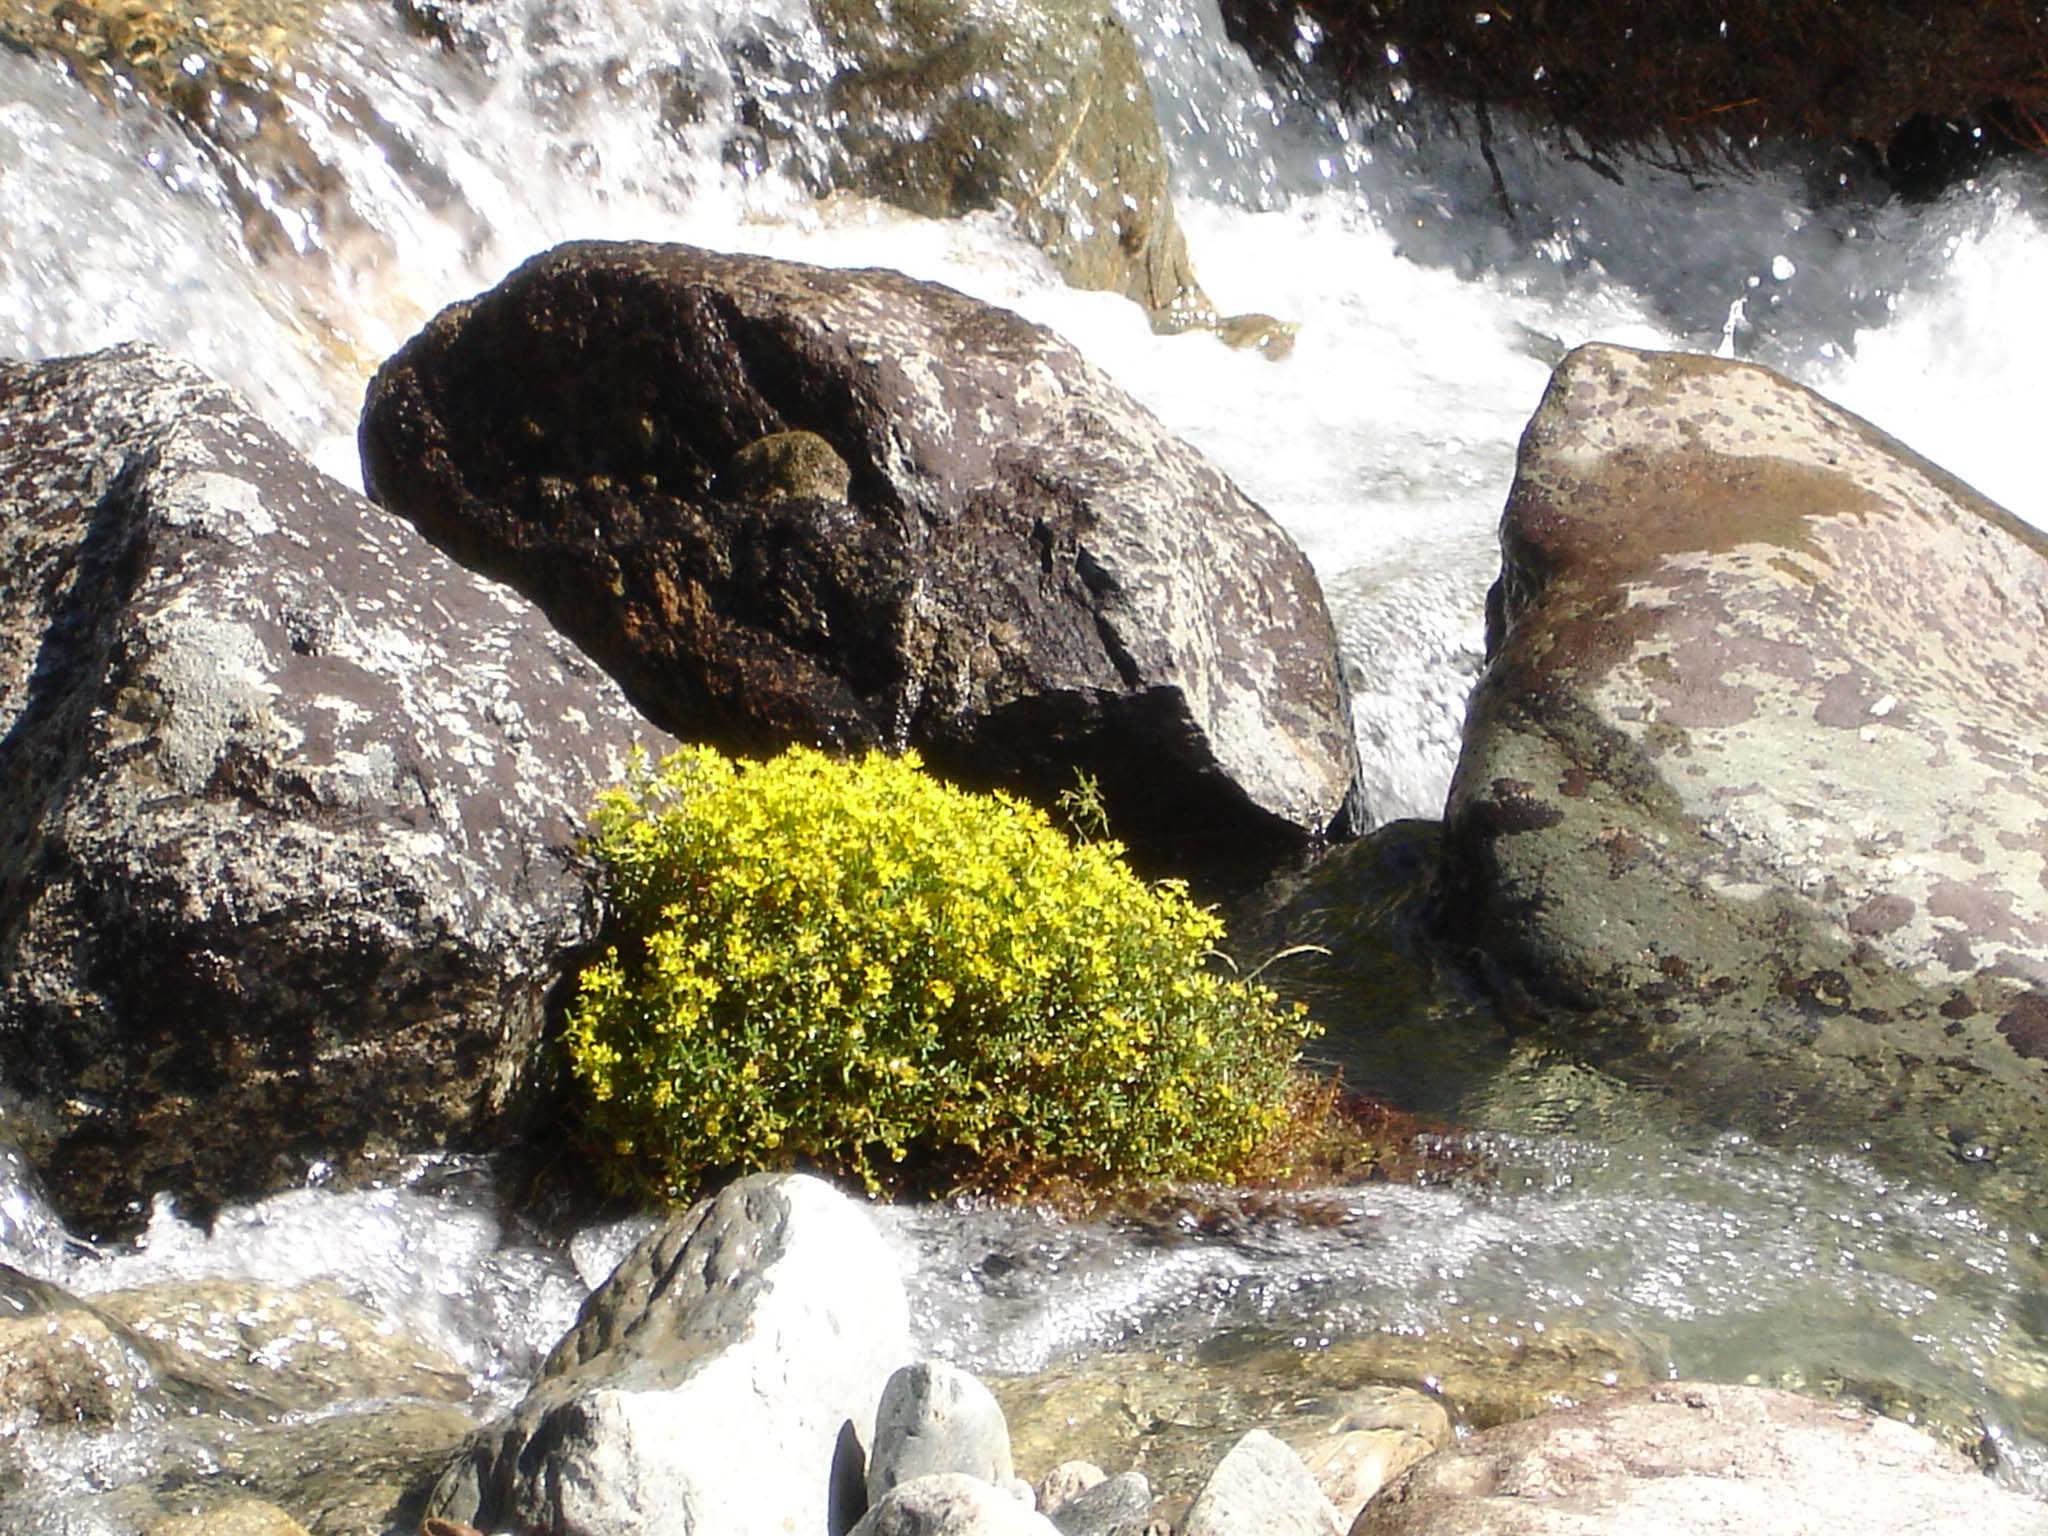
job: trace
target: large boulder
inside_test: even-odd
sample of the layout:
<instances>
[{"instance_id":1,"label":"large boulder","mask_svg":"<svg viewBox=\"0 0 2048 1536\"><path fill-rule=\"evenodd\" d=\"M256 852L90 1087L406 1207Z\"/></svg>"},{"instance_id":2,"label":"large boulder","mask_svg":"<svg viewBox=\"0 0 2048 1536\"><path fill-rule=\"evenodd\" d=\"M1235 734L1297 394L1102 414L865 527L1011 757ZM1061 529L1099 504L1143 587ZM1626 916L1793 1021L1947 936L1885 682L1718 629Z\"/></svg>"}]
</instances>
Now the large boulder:
<instances>
[{"instance_id":1,"label":"large boulder","mask_svg":"<svg viewBox=\"0 0 2048 1536\"><path fill-rule=\"evenodd\" d=\"M1381 102L1405 84L1473 107L1518 113L1554 129L1569 153L1597 155L1628 148L1707 163L1761 156L1776 143L1857 146L1859 158L1878 159L1901 188L1930 192L1971 171L1987 151L2028 152L2036 139L2026 125L2048 107L2048 86L2033 63L2048 44L2048 18L2026 9L1955 5L1949 0L1893 0L1881 6L1845 7L1832 0L1731 0L1655 7L1615 4L1446 5L1437 0L1222 0L1226 29L1264 65L1297 76L1312 57L1310 73L1355 100Z\"/></svg>"},{"instance_id":2,"label":"large boulder","mask_svg":"<svg viewBox=\"0 0 2048 1536\"><path fill-rule=\"evenodd\" d=\"M546 995L596 926L585 885L564 859L577 818L646 730L615 688L513 593L462 571L410 531L306 465L234 398L190 366L143 348L0 369L0 723L0 1074L34 1107L15 1117L59 1209L91 1230L123 1224L153 1190L224 1199L301 1181L313 1161L483 1141L511 1127L533 1084Z\"/></svg>"},{"instance_id":3,"label":"large boulder","mask_svg":"<svg viewBox=\"0 0 2048 1536\"><path fill-rule=\"evenodd\" d=\"M1709 1536L1766 1531L1778 1536L2025 1536L2048 1529L2048 1504L1999 1488L1915 1429L1864 1412L1764 1388L1674 1384L1639 1389L1594 1404L1488 1430L1434 1454L1365 1506L1350 1536L1626 1536L1653 1531L1665 1536Z\"/></svg>"},{"instance_id":4,"label":"large boulder","mask_svg":"<svg viewBox=\"0 0 2048 1536\"><path fill-rule=\"evenodd\" d=\"M1036 0L1022 7L1007 0L813 0L817 22L842 66L828 93L829 115L850 183L918 214L942 218L1001 206L1075 287L1117 291L1144 306L1162 330L1214 318L1192 272L1170 197L1170 169L1134 41L1107 0Z\"/></svg>"},{"instance_id":5,"label":"large boulder","mask_svg":"<svg viewBox=\"0 0 2048 1536\"><path fill-rule=\"evenodd\" d=\"M1440 920L1513 993L1600 1021L1601 1049L1647 1050L1738 1124L1776 1128L1805 1114L1881 1140L1933 1142L1982 1160L2048 1126L2048 539L1813 392L1748 365L1595 346L1565 359L1527 431L1502 527L1503 569L1489 605L1488 669L1473 699L1447 813Z\"/></svg>"},{"instance_id":6,"label":"large boulder","mask_svg":"<svg viewBox=\"0 0 2048 1536\"><path fill-rule=\"evenodd\" d=\"M884 1384L909 1357L908 1308L896 1260L865 1213L822 1181L805 1176L763 1174L742 1179L650 1234L589 1299L578 1322L548 1358L526 1399L507 1418L481 1432L439 1481L425 1513L485 1529L569 1536L679 1536L714 1531L734 1536L845 1533L865 1508L864 1472Z\"/></svg>"},{"instance_id":7,"label":"large boulder","mask_svg":"<svg viewBox=\"0 0 2048 1536\"><path fill-rule=\"evenodd\" d=\"M1007 785L1044 801L1073 787L1076 769L1097 775L1118 834L1160 863L1255 866L1358 824L1356 753L1330 618L1300 550L1233 485L1048 331L946 289L882 271L839 271L664 245L579 243L537 257L487 295L447 309L378 373L360 435L370 492L469 565L517 584L608 668L659 724L733 750L769 750L797 740L843 748L917 746L936 770L976 786Z\"/></svg>"}]
</instances>

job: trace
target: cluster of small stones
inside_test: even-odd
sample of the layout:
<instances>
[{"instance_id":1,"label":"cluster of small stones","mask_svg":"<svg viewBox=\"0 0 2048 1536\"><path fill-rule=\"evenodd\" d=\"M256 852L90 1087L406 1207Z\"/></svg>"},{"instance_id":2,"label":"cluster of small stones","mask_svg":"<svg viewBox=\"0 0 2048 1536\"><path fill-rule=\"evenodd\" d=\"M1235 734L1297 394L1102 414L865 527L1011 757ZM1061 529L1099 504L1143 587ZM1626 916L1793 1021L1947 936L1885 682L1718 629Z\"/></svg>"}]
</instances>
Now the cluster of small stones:
<instances>
[{"instance_id":1,"label":"cluster of small stones","mask_svg":"<svg viewBox=\"0 0 2048 1536\"><path fill-rule=\"evenodd\" d=\"M1281 1536L1341 1536L1384 1484L1454 1436L1443 1406L1419 1390L1399 1394L1416 1400L1432 1432L1424 1439L1380 1416L1347 1415L1301 1454L1266 1429L1252 1428L1235 1440L1183 1511L1156 1495L1144 1472L1134 1469L1111 1475L1085 1459L1064 1461L1033 1484L1016 1475L1005 1416L988 1388L970 1373L944 1363L924 1362L897 1371L883 1393L866 1481L869 1509L849 1536L1141 1536L1228 1536L1253 1530Z\"/></svg>"}]
</instances>

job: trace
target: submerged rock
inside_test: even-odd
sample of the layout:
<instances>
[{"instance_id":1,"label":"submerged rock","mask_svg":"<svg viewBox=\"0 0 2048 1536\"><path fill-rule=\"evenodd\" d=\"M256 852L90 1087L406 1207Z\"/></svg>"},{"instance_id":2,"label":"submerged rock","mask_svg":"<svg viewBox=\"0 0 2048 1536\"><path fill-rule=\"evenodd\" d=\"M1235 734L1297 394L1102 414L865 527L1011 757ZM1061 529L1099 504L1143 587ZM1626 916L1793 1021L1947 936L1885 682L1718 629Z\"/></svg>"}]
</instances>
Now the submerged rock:
<instances>
[{"instance_id":1,"label":"submerged rock","mask_svg":"<svg viewBox=\"0 0 2048 1536\"><path fill-rule=\"evenodd\" d=\"M230 1391L245 1392L289 1411L311 1412L329 1407L336 1399L412 1398L466 1404L471 1384L459 1365L434 1345L404 1331L324 1281L286 1289L248 1281L202 1280L97 1295L94 1309L164 1347L205 1365Z\"/></svg>"},{"instance_id":2,"label":"submerged rock","mask_svg":"<svg viewBox=\"0 0 2048 1536\"><path fill-rule=\"evenodd\" d=\"M563 860L577 818L647 730L611 685L516 595L461 571L407 529L306 465L232 396L190 366L144 348L77 359L0 367L0 585L10 596L0 643L0 1073L37 1108L17 1120L57 1208L86 1230L125 1226L159 1189L212 1201L300 1182L312 1160L471 1142L511 1129L532 1086L545 997L596 922L584 884Z\"/></svg>"},{"instance_id":3,"label":"submerged rock","mask_svg":"<svg viewBox=\"0 0 2048 1536\"><path fill-rule=\"evenodd\" d=\"M1351 1536L1629 1536L1648 1531L1684 1536L1756 1531L1786 1536L2027 1536L2048 1527L2048 1505L1999 1488L1912 1428L1857 1411L1763 1388L1673 1384L1640 1389L1595 1404L1485 1431L1427 1459L1364 1508Z\"/></svg>"},{"instance_id":4,"label":"submerged rock","mask_svg":"<svg viewBox=\"0 0 2048 1536\"><path fill-rule=\"evenodd\" d=\"M1005 785L1048 803L1083 770L1098 777L1117 834L1158 863L1257 869L1319 837L1348 835L1359 819L1355 744L1328 611L1301 551L1232 484L1049 332L944 288L881 271L849 272L658 245L580 243L537 257L491 293L443 312L376 376L360 434L371 491L459 558L531 594L667 728L735 750L769 751L790 743L920 748L934 770L977 786ZM753 480L762 441L797 433L823 441L847 471L808 481L810 495Z\"/></svg>"},{"instance_id":5,"label":"submerged rock","mask_svg":"<svg viewBox=\"0 0 2048 1536\"><path fill-rule=\"evenodd\" d=\"M1602 1044L1663 1059L1728 1122L1754 1129L1802 1118L1992 1159L2048 1126L2048 540L1875 430L1803 388L1747 365L1591 346L1565 359L1526 434L1502 529L1503 567L1489 608L1489 667L1473 699L1448 811L1439 918L1512 993L1600 1017Z\"/></svg>"},{"instance_id":6,"label":"submerged rock","mask_svg":"<svg viewBox=\"0 0 2048 1536\"><path fill-rule=\"evenodd\" d=\"M544 1530L558 1536L679 1536L711 1530L733 1536L844 1533L865 1508L864 1463L884 1385L909 1354L907 1304L894 1258L863 1211L823 1182L803 1175L755 1175L738 1181L648 1236L589 1299L576 1325L550 1355L526 1399L505 1419L481 1431L432 1491L426 1514L486 1529Z\"/></svg>"}]
</instances>

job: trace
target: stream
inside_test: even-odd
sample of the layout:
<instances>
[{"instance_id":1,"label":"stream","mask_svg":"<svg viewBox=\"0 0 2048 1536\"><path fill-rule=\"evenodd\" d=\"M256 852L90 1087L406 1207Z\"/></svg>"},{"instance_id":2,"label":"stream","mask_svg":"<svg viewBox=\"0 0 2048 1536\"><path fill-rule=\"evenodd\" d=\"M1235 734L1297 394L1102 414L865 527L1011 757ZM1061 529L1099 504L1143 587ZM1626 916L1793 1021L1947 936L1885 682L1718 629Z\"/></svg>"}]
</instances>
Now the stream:
<instances>
[{"instance_id":1,"label":"stream","mask_svg":"<svg viewBox=\"0 0 2048 1536\"><path fill-rule=\"evenodd\" d=\"M329 474L359 485L353 426L369 373L431 314L563 238L662 238L836 265L885 265L959 288L1052 327L1229 473L1305 547L1326 587L1346 653L1372 810L1381 820L1439 815L1481 646L1482 607L1518 436L1561 353L1589 339L1756 359L1811 384L2039 526L2048 526L2048 480L2038 472L2039 359L2048 354L2048 183L2024 163L1920 205L1893 201L1850 164L1777 162L1705 177L1629 163L1618 182L1502 118L1493 127L1498 189L1469 120L1406 93L1352 113L1287 96L1228 45L1209 0L1121 0L1153 85L1193 261L1217 308L1301 322L1296 346L1278 362L1199 333L1157 336L1127 300L1071 289L994 214L936 223L807 184L823 154L808 119L832 63L799 0L483 0L460 8L461 48L431 49L387 7L334 5L208 150L130 87L86 91L53 60L0 49L0 354L50 358L138 338L178 350L232 385ZM1477 1358L1558 1359L1563 1386L1683 1375L1840 1394L1928 1424L2012 1485L2048 1498L2048 1296L2034 1190L2009 1187L1961 1147L1950 1178L1906 1176L1841 1145L1768 1144L1712 1126L1673 1128L1656 1090L1525 1042L1449 986L1350 984L1363 963L1309 990L1348 1082L1441 1122L1441 1177L1251 1202L1218 1192L1106 1222L973 1205L876 1210L903 1259L920 1347L1057 1399L1063 1382L1217 1441L1348 1374L1449 1384ZM133 1244L102 1249L65 1233L13 1157L0 1163L0 1260L83 1294L210 1277L331 1283L459 1361L480 1414L505 1407L646 1219L544 1235L505 1214L487 1163L421 1159L370 1190L313 1186L225 1212L203 1231L161 1200ZM140 1478L158 1443L50 1436L34 1452L51 1499Z\"/></svg>"}]
</instances>

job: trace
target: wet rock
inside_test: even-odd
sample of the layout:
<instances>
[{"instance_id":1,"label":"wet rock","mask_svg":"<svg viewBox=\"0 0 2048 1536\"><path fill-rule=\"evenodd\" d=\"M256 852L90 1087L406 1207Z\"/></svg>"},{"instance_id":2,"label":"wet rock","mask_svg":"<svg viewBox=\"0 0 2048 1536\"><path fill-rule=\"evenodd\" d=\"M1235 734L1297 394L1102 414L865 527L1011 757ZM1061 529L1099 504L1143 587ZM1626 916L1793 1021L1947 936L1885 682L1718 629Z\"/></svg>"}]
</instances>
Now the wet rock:
<instances>
[{"instance_id":1,"label":"wet rock","mask_svg":"<svg viewBox=\"0 0 2048 1536\"><path fill-rule=\"evenodd\" d=\"M144 1536L307 1536L305 1528L276 1506L259 1500L238 1499L202 1514L169 1516L148 1527Z\"/></svg>"},{"instance_id":2,"label":"wet rock","mask_svg":"<svg viewBox=\"0 0 2048 1536\"><path fill-rule=\"evenodd\" d=\"M1786 145L1811 160L1817 145L1855 146L1856 161L1882 159L1895 188L1928 197L1981 167L1987 151L2022 152L2033 143L2021 125L2048 107L2040 75L2028 66L2048 39L2048 23L2036 13L2013 13L1921 0L1852 13L1829 0L1757 0L1697 8L1587 4L1476 8L1416 0L1223 0L1229 34L1267 67L1333 87L1350 100L1381 103L1412 88L1473 107L1480 133L1491 132L1487 110L1515 113L1554 130L1567 154L1596 157L1627 149L1706 164L1751 158Z\"/></svg>"},{"instance_id":3,"label":"wet rock","mask_svg":"<svg viewBox=\"0 0 2048 1536\"><path fill-rule=\"evenodd\" d=\"M1034 0L1025 7L989 0L813 0L817 20L843 67L829 91L838 142L851 165L843 181L920 214L940 218L1003 207L1073 286L1120 292L1146 307L1161 329L1180 329L1211 314L1193 274L1170 198L1170 169L1133 39L1105 0Z\"/></svg>"},{"instance_id":4,"label":"wet rock","mask_svg":"<svg viewBox=\"0 0 2048 1536\"><path fill-rule=\"evenodd\" d=\"M1129 1471L1104 1479L1044 1510L1063 1536L1140 1536L1149 1527L1154 1500L1150 1486L1143 1474Z\"/></svg>"},{"instance_id":5,"label":"wet rock","mask_svg":"<svg viewBox=\"0 0 2048 1536\"><path fill-rule=\"evenodd\" d=\"M1254 1429L1243 1435L1221 1461L1197 1495L1180 1527L1181 1536L1239 1536L1242 1532L1259 1531L1275 1536L1338 1536L1336 1513L1294 1451L1265 1431Z\"/></svg>"},{"instance_id":6,"label":"wet rock","mask_svg":"<svg viewBox=\"0 0 2048 1536\"><path fill-rule=\"evenodd\" d=\"M1378 1490L1425 1457L1453 1441L1454 1429L1442 1404L1425 1393L1408 1389L1391 1388L1355 1395L1355 1406L1324 1436L1304 1449L1302 1461L1337 1513L1340 1528L1347 1529Z\"/></svg>"},{"instance_id":7,"label":"wet rock","mask_svg":"<svg viewBox=\"0 0 2048 1536\"><path fill-rule=\"evenodd\" d=\"M150 1384L146 1364L128 1351L104 1321L82 1309L47 1311L28 1318L0 1316L0 1440L26 1429L49 1425L105 1426L127 1420Z\"/></svg>"},{"instance_id":8,"label":"wet rock","mask_svg":"<svg viewBox=\"0 0 2048 1536\"><path fill-rule=\"evenodd\" d=\"M549 1357L528 1396L511 1415L481 1432L435 1486L425 1514L482 1528L544 1529L562 1536L645 1536L713 1529L735 1535L846 1530L866 1502L861 1480L884 1384L909 1354L907 1306L894 1258L865 1214L824 1182L804 1176L756 1174L670 1221L635 1248L586 1304L578 1322Z\"/></svg>"},{"instance_id":9,"label":"wet rock","mask_svg":"<svg viewBox=\"0 0 2048 1536\"><path fill-rule=\"evenodd\" d=\"M95 1296L96 1309L157 1343L208 1363L231 1388L243 1388L291 1410L312 1411L340 1399L407 1397L455 1403L468 1402L471 1384L459 1364L428 1342L408 1335L324 1281L287 1290L250 1282L212 1280Z\"/></svg>"},{"instance_id":10,"label":"wet rock","mask_svg":"<svg viewBox=\"0 0 2048 1536\"><path fill-rule=\"evenodd\" d=\"M373 381L360 436L372 492L464 561L528 592L665 727L739 751L768 751L798 740L844 748L917 746L934 770L981 788L1001 784L1048 803L1084 770L1098 777L1117 835L1160 864L1254 867L1357 824L1356 756L1330 621L1307 561L1260 510L1054 336L1007 313L891 273L834 271L674 246L582 243L537 257L490 294L442 312ZM734 459L765 438L797 431L821 437L848 468L848 500L722 497Z\"/></svg>"},{"instance_id":11,"label":"wet rock","mask_svg":"<svg viewBox=\"0 0 2048 1536\"><path fill-rule=\"evenodd\" d=\"M101 1477L135 1476L138 1481L108 1492L60 1494L49 1488L47 1475L26 1482L13 1497L0 1498L0 1528L13 1536L153 1536L158 1525L175 1518L271 1518L264 1510L222 1514L252 1497L278 1509L317 1536L386 1536L395 1524L415 1520L419 1493L474 1427L469 1415L451 1406L412 1404L304 1421L258 1422L220 1417L176 1421L173 1430L152 1438L146 1463L107 1463Z\"/></svg>"},{"instance_id":12,"label":"wet rock","mask_svg":"<svg viewBox=\"0 0 2048 1536\"><path fill-rule=\"evenodd\" d=\"M140 347L58 362L0 365L0 578L10 617L0 641L0 934L0 1072L39 1109L19 1120L56 1206L87 1230L126 1225L152 1191L219 1199L301 1182L311 1161L496 1138L515 1126L533 1085L544 998L596 925L584 884L563 862L577 818L645 730L612 686L517 596L456 568L411 532L307 466L230 394L188 365Z\"/></svg>"},{"instance_id":13,"label":"wet rock","mask_svg":"<svg viewBox=\"0 0 2048 1536\"><path fill-rule=\"evenodd\" d=\"M848 1536L1056 1536L1058 1528L1023 1502L975 1477L953 1473L918 1477L895 1486L853 1526Z\"/></svg>"},{"instance_id":14,"label":"wet rock","mask_svg":"<svg viewBox=\"0 0 2048 1536\"><path fill-rule=\"evenodd\" d=\"M866 1478L868 1498L876 1503L892 1488L913 1478L943 1473L961 1473L998 1486L1013 1478L1009 1434L999 1405L978 1378L945 1362L927 1361L903 1367L890 1377L881 1397Z\"/></svg>"},{"instance_id":15,"label":"wet rock","mask_svg":"<svg viewBox=\"0 0 2048 1536\"><path fill-rule=\"evenodd\" d=\"M1251 1349L1222 1358L1189 1360L1127 1352L991 1383L1010 1425L1015 1455L1027 1466L1081 1453L1100 1464L1140 1468L1162 1498L1186 1499L1248 1424L1262 1425L1301 1454L1351 1428L1392 1430L1433 1446L1448 1436L1447 1406L1464 1424L1484 1427L1664 1378L1669 1352L1647 1341L1559 1321L1540 1332L1476 1326L1460 1332L1374 1334L1307 1351L1281 1346Z\"/></svg>"},{"instance_id":16,"label":"wet rock","mask_svg":"<svg viewBox=\"0 0 2048 1536\"><path fill-rule=\"evenodd\" d=\"M1526 434L1502 529L1503 567L1489 607L1488 669L1473 699L1448 807L1440 922L1513 994L1572 1013L1576 1032L1670 1072L1716 1121L1776 1133L1790 1123L1885 1139L1943 1164L1975 1146L1992 1162L2048 1125L2048 589L2048 540L1872 428L1803 388L1747 365L1591 346L1565 359Z\"/></svg>"},{"instance_id":17,"label":"wet rock","mask_svg":"<svg viewBox=\"0 0 2048 1536\"><path fill-rule=\"evenodd\" d=\"M1597 1403L1490 1430L1426 1459L1366 1507L1351 1530L1354 1536L1621 1536L1646 1531L1692 1536L1767 1529L1775 1536L2021 1536L2048 1528L2048 1505L1997 1487L1914 1429L1856 1411L1762 1388L1673 1384L1632 1391Z\"/></svg>"},{"instance_id":18,"label":"wet rock","mask_svg":"<svg viewBox=\"0 0 2048 1536\"><path fill-rule=\"evenodd\" d=\"M282 1406L253 1382L136 1331L111 1311L8 1266L0 1264L0 1492L30 1486L37 1476L33 1456L22 1453L19 1439L29 1430L128 1428L142 1419L204 1415L271 1416ZM329 1400L316 1394L306 1407Z\"/></svg>"}]
</instances>

